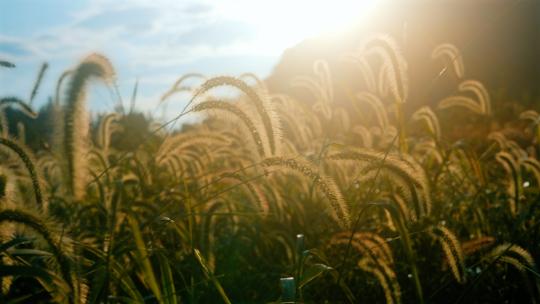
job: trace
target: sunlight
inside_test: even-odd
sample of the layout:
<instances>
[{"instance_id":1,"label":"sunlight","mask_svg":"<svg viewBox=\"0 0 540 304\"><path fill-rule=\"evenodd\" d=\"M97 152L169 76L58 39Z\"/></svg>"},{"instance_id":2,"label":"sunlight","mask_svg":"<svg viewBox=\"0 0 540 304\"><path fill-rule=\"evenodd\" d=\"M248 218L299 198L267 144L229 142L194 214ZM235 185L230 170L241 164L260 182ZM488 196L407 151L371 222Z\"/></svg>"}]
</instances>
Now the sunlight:
<instances>
[{"instance_id":1,"label":"sunlight","mask_svg":"<svg viewBox=\"0 0 540 304\"><path fill-rule=\"evenodd\" d=\"M540 297L540 67L540 0L130 0L41 0L0 1L0 303L227 303L539 303Z\"/></svg>"},{"instance_id":2,"label":"sunlight","mask_svg":"<svg viewBox=\"0 0 540 304\"><path fill-rule=\"evenodd\" d=\"M339 32L365 20L376 5L377 0L369 0L357 1L351 0L317 1L302 0L294 1L280 0L259 2L259 1L241 1L229 2L218 8L219 12L225 15L244 22L255 29L260 47L270 51L280 51L305 39L321 34Z\"/></svg>"}]
</instances>

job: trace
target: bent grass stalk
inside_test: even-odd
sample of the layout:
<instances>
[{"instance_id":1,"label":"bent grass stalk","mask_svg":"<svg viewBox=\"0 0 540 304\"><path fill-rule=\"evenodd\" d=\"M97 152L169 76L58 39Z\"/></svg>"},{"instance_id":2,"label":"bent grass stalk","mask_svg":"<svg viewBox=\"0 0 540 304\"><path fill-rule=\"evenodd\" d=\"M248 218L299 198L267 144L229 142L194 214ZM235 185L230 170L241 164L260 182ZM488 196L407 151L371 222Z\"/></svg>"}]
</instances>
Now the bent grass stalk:
<instances>
[{"instance_id":1,"label":"bent grass stalk","mask_svg":"<svg viewBox=\"0 0 540 304\"><path fill-rule=\"evenodd\" d=\"M18 156L24 164L29 174L31 179L34 192L34 195L37 206L41 209L44 208L44 204L42 194L39 178L33 161L30 152L26 151L26 149L21 146L14 141L9 139L0 137L0 144L5 146L17 154Z\"/></svg>"}]
</instances>

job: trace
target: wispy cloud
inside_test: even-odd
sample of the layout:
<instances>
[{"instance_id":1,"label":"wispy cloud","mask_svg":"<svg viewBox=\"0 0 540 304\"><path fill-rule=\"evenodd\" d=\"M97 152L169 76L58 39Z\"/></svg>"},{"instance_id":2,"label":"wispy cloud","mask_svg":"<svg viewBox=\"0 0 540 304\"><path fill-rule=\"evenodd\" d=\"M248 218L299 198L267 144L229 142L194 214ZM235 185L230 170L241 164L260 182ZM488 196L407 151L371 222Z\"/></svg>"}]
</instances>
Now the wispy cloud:
<instances>
[{"instance_id":1,"label":"wispy cloud","mask_svg":"<svg viewBox=\"0 0 540 304\"><path fill-rule=\"evenodd\" d=\"M48 95L54 91L55 81L64 70L74 65L86 55L92 52L100 52L110 57L117 70L120 90L124 96L129 96L136 77L141 80L140 100L138 104L141 109L151 109L159 97L181 74L195 71L207 74L239 74L247 71L254 72L264 77L268 74L281 53L261 45L261 37L243 20L223 13L215 3L203 1L151 0L108 0L82 1L74 4L67 0L54 0L53 9L46 9L44 4L30 5L23 0L18 4L0 2L0 20L10 12L19 16L36 15L37 19L31 20L22 28L18 29L16 20L0 21L0 56L13 61L18 65L17 69L8 72L0 71L0 95L23 95L33 81L35 72L43 60L51 65L38 98L43 103ZM95 110L106 109L106 101L91 102ZM99 93L101 98L111 98L106 94ZM41 9L46 14L37 14Z\"/></svg>"},{"instance_id":2,"label":"wispy cloud","mask_svg":"<svg viewBox=\"0 0 540 304\"><path fill-rule=\"evenodd\" d=\"M8 39L0 37L0 53L5 54L7 58L27 57L34 54L33 50L27 47L27 45L23 42L7 38Z\"/></svg>"}]
</instances>

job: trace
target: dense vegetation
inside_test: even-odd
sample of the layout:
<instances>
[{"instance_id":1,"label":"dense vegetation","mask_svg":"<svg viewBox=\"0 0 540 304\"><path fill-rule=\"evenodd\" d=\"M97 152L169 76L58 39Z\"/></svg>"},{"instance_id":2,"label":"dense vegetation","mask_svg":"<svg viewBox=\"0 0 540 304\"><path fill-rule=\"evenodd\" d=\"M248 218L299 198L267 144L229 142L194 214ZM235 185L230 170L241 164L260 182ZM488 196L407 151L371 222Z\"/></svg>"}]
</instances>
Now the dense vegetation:
<instances>
[{"instance_id":1,"label":"dense vegetation","mask_svg":"<svg viewBox=\"0 0 540 304\"><path fill-rule=\"evenodd\" d=\"M264 83L251 74L210 78L197 74L187 74L178 80L159 102L177 102L180 95L188 96L188 103L175 119L164 123L153 122L119 105L116 112L103 115L96 124L89 121L85 93L92 80L115 86L115 69L105 57L94 53L63 75L47 111L49 119L38 124L29 123L37 116L30 105L47 65L44 66L28 101L13 97L0 99L1 136L0 141L0 276L2 288L0 302L135 303L260 303L264 302L397 303L522 303L540 301L540 276L535 262L540 254L540 161L540 115L527 109L513 118L492 105L490 93L480 81L467 78L459 50L449 43L436 47L431 62L444 68L438 76L455 80L456 94L418 109L408 109L408 68L396 42L386 36L374 36L344 58L357 65L361 76L356 87L347 88L348 98L336 102L331 70L325 61L315 61L312 75L298 76L291 85L305 90L312 102L300 102L288 96L268 93ZM199 112L209 114L204 121L174 130L176 119ZM219 98L218 89L226 86L238 92L237 98ZM9 73L15 65L1 60L0 73ZM26 117L23 123L15 124L11 113ZM30 141L24 134L51 134Z\"/></svg>"}]
</instances>

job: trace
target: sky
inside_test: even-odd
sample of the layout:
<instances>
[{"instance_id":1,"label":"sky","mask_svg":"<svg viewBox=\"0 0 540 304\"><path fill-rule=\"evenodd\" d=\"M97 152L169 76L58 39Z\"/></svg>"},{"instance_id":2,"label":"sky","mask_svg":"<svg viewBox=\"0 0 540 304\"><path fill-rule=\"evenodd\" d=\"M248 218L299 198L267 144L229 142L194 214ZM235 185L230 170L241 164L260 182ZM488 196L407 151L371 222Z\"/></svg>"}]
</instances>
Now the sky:
<instances>
[{"instance_id":1,"label":"sky","mask_svg":"<svg viewBox=\"0 0 540 304\"><path fill-rule=\"evenodd\" d=\"M294 45L309 37L344 25L345 20L356 18L362 8L358 4L366 1L339 0L329 1L289 0L257 1L235 0L198 1L180 0L47 0L19 0L15 1L0 1L0 59L7 60L16 64L16 69L0 69L0 96L14 96L28 98L41 64L46 61L49 67L34 103L35 108L43 105L54 90L57 80L64 70L75 67L86 55L94 52L101 53L110 59L116 70L118 87L123 99L128 101L137 78L139 83L136 108L144 112L156 114L159 97L184 73L196 72L209 76L224 75L239 75L245 72L251 72L262 78L269 75L285 49ZM93 112L113 111L115 97L107 88L97 85L90 91L89 106ZM179 110L183 106L178 102L166 111ZM330 16L327 11L341 9Z\"/></svg>"}]
</instances>

